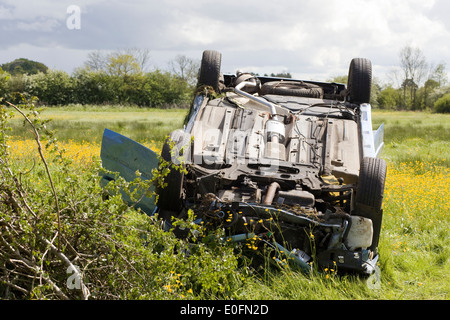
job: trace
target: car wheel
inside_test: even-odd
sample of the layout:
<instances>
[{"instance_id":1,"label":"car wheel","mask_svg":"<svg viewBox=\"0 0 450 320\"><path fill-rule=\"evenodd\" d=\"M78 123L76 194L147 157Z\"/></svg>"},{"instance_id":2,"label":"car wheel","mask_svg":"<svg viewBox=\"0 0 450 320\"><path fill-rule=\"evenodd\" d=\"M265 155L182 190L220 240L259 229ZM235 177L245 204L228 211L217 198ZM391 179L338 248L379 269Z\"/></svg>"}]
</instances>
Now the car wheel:
<instances>
[{"instance_id":1,"label":"car wheel","mask_svg":"<svg viewBox=\"0 0 450 320\"><path fill-rule=\"evenodd\" d=\"M211 50L207 50L203 52L200 69L198 83L198 87L203 86L211 86L217 93L219 90L220 79L221 59L221 53L217 51Z\"/></svg>"},{"instance_id":2,"label":"car wheel","mask_svg":"<svg viewBox=\"0 0 450 320\"><path fill-rule=\"evenodd\" d=\"M354 58L351 62L349 69L348 80L347 88L349 93L348 98L350 102L359 104L364 103L369 103L370 101L372 80L372 68L371 61L367 59L363 58Z\"/></svg>"},{"instance_id":3,"label":"car wheel","mask_svg":"<svg viewBox=\"0 0 450 320\"><path fill-rule=\"evenodd\" d=\"M370 248L373 252L377 248L381 229L382 215L383 211L382 206L387 168L386 162L382 159L376 158L369 158L367 157L362 159L357 187L355 203L356 211L356 215L368 218L372 220L373 228L373 240Z\"/></svg>"},{"instance_id":4,"label":"car wheel","mask_svg":"<svg viewBox=\"0 0 450 320\"><path fill-rule=\"evenodd\" d=\"M168 184L165 188L158 187L157 192L159 196L157 206L163 213L162 218L166 219L170 216L175 216L176 218L183 209L184 191L183 185L184 183L184 161L188 160L190 151L190 135L180 130L175 130L169 137L164 144L162 149L161 156L162 160L168 163L170 171L164 178L164 182Z\"/></svg>"},{"instance_id":5,"label":"car wheel","mask_svg":"<svg viewBox=\"0 0 450 320\"><path fill-rule=\"evenodd\" d=\"M263 84L260 91L260 95L272 94L277 95L297 96L315 98L323 98L323 89L316 85L303 82L287 81L271 81Z\"/></svg>"}]
</instances>

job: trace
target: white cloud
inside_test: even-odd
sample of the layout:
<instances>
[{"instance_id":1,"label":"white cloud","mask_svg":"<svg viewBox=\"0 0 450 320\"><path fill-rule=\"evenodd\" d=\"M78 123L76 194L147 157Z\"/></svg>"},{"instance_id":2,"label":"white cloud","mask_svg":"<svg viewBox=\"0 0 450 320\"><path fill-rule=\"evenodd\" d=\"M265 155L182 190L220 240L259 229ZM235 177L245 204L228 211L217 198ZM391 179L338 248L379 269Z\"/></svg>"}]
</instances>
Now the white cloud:
<instances>
[{"instance_id":1,"label":"white cloud","mask_svg":"<svg viewBox=\"0 0 450 320\"><path fill-rule=\"evenodd\" d=\"M206 0L132 0L128 1L108 0L60 0L3 0L0 6L0 40L3 48L0 52L0 63L4 63L20 45L28 45L28 54L42 57L42 52L48 52L51 61L64 61L60 67L70 71L80 65L79 61L86 58L86 52L102 49L113 49L127 47L139 47L149 49L156 65L163 67L178 54L185 54L200 60L202 50L215 49L223 52L223 68L229 72L244 67L260 73L287 71L299 76L324 80L332 76L346 74L351 59L360 55L372 60L375 71L383 72L398 64L398 51L407 43L421 48L428 60L435 63L446 62L450 54L450 23L448 17L450 2L446 0L298 0L250 0L244 1L230 0L222 2ZM72 31L66 29L67 7L74 4L81 6L81 30ZM70 53L73 62L63 59L65 50Z\"/></svg>"},{"instance_id":2,"label":"white cloud","mask_svg":"<svg viewBox=\"0 0 450 320\"><path fill-rule=\"evenodd\" d=\"M45 19L47 20L39 21L34 21L28 22L22 21L18 21L16 25L17 30L26 31L46 32L50 32L55 31L55 28L60 26L60 22L54 19Z\"/></svg>"}]
</instances>

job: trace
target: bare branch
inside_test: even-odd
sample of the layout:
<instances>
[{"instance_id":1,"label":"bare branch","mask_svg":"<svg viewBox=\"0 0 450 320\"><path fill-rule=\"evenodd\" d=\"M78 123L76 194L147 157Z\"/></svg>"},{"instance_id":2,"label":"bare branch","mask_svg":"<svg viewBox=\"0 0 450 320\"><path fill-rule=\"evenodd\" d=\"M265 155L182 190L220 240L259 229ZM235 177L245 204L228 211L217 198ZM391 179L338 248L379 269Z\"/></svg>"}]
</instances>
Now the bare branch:
<instances>
[{"instance_id":1,"label":"bare branch","mask_svg":"<svg viewBox=\"0 0 450 320\"><path fill-rule=\"evenodd\" d=\"M21 114L30 125L32 127L38 147L38 151L41 159L44 165L51 187L55 201L57 212L58 233L60 236L61 232L60 211L60 210L58 198L50 171L45 157L43 153L42 145L40 140L40 136L38 131L31 120L15 105L9 102L6 102ZM58 245L60 245L61 239L59 239L59 241Z\"/></svg>"},{"instance_id":2,"label":"bare branch","mask_svg":"<svg viewBox=\"0 0 450 320\"><path fill-rule=\"evenodd\" d=\"M86 300L90 297L90 293L88 289L85 285L82 279L82 275L80 274L78 270L66 256L54 246L51 242L46 239L42 240L50 247L51 251L63 261L67 266L71 268L80 280L81 286L81 290L83 299Z\"/></svg>"}]
</instances>

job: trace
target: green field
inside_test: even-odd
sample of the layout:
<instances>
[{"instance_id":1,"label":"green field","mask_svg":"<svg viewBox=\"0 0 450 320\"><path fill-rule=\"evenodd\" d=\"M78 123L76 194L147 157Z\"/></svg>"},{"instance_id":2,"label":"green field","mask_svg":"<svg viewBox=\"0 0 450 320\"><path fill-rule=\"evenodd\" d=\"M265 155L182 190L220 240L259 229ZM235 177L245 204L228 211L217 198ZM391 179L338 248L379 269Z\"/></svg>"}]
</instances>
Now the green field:
<instances>
[{"instance_id":1,"label":"green field","mask_svg":"<svg viewBox=\"0 0 450 320\"><path fill-rule=\"evenodd\" d=\"M448 299L450 286L449 236L450 224L448 199L450 180L450 115L406 112L388 112L374 111L373 116L374 127L385 123L385 146L382 156L388 163L388 174L385 194L383 226L380 245L380 259L379 263L381 282L374 285L365 279L349 275L340 276L331 271L306 275L290 270L255 273L238 268L228 274L230 278L236 277L240 281L227 280L228 290L226 295L217 294L207 298L263 299ZM172 130L181 127L187 110L168 110L103 107L79 107L49 108L42 113L42 118L53 120L47 125L55 130L59 141L78 142L88 141L95 145L100 145L103 129L108 128L140 142L162 144L166 135ZM167 276L169 268L176 268L177 262L167 258L171 265L161 272L161 278L169 279L164 288L168 289L160 297L171 299L187 298L193 299L206 297L202 294L196 295L197 291L174 289L175 278ZM11 134L15 140L32 139L29 129L23 126L23 121L17 114L11 121L13 129ZM206 287L208 282L215 283L214 276L204 269L209 278L200 283ZM180 279L191 270L180 268ZM145 294L139 297L149 297Z\"/></svg>"},{"instance_id":2,"label":"green field","mask_svg":"<svg viewBox=\"0 0 450 320\"><path fill-rule=\"evenodd\" d=\"M436 114L421 112L396 112L380 111L376 110L373 114L373 124L376 129L381 123L385 123L385 145L383 157L390 162L401 162L414 161L437 162L448 167L450 166L450 114Z\"/></svg>"},{"instance_id":3,"label":"green field","mask_svg":"<svg viewBox=\"0 0 450 320\"><path fill-rule=\"evenodd\" d=\"M179 128L183 126L183 121L188 111L187 109L157 109L137 108L85 106L68 106L70 107L51 108L47 108L42 111L41 118L53 120L49 123L49 127L56 132L59 140L64 141L89 141L95 143L100 144L102 135L105 128L112 130L127 136L136 141L141 142L146 142L153 141L162 142L167 134L175 128ZM29 136L29 131L27 127L23 125L23 119L17 114L12 121L13 132L12 135L16 137L25 137Z\"/></svg>"},{"instance_id":4,"label":"green field","mask_svg":"<svg viewBox=\"0 0 450 320\"><path fill-rule=\"evenodd\" d=\"M127 136L139 142L145 142L154 141L161 144L165 137L170 131L182 127L188 109L156 109L101 106L78 106L45 108L40 116L44 119L51 119L50 127L57 132L58 139L62 141L89 141L100 144L103 130L107 128ZM375 130L380 124L385 123L385 144L383 157L391 162L402 162L416 160L431 162L436 161L443 163L448 167L450 163L450 114L436 114L421 112L396 112L374 110L373 115L373 125ZM14 130L12 135L16 137L29 137L29 130L23 126L23 121L18 114L12 122Z\"/></svg>"}]
</instances>

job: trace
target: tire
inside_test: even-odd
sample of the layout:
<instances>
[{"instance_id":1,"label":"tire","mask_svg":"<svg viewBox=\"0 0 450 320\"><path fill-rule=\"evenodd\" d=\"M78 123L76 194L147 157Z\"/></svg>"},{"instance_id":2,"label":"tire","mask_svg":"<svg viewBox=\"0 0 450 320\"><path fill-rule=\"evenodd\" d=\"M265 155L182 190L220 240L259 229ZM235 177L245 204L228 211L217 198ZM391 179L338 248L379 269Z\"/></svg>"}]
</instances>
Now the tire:
<instances>
[{"instance_id":1,"label":"tire","mask_svg":"<svg viewBox=\"0 0 450 320\"><path fill-rule=\"evenodd\" d=\"M221 59L221 53L217 51L211 50L207 50L203 52L200 69L198 83L197 87L204 86L210 86L217 92L219 92L220 79Z\"/></svg>"},{"instance_id":2,"label":"tire","mask_svg":"<svg viewBox=\"0 0 450 320\"><path fill-rule=\"evenodd\" d=\"M373 226L373 240L370 248L372 251L376 251L378 245L381 229L382 217L383 213L382 206L384 191L387 168L386 163L383 159L366 157L362 159L360 170L355 200L356 215L371 219Z\"/></svg>"},{"instance_id":3,"label":"tire","mask_svg":"<svg viewBox=\"0 0 450 320\"><path fill-rule=\"evenodd\" d=\"M323 98L323 89L316 85L302 82L288 81L271 81L263 84L260 91L260 95L272 94L277 95L297 96L315 98Z\"/></svg>"},{"instance_id":4,"label":"tire","mask_svg":"<svg viewBox=\"0 0 450 320\"><path fill-rule=\"evenodd\" d=\"M157 192L159 196L157 206L163 213L161 218L166 219L171 216L176 216L176 218L183 209L184 193L184 174L182 170L185 167L179 157L183 157L185 161L188 160L190 151L190 135L180 130L175 130L166 141L163 146L161 154L161 158L165 161L169 163L169 173L164 178L164 182L168 184L165 188L157 187Z\"/></svg>"},{"instance_id":5,"label":"tire","mask_svg":"<svg viewBox=\"0 0 450 320\"><path fill-rule=\"evenodd\" d=\"M349 102L357 104L368 103L370 102L372 79L372 65L370 60L363 58L354 58L351 62L349 69L347 89L348 89L348 96Z\"/></svg>"},{"instance_id":6,"label":"tire","mask_svg":"<svg viewBox=\"0 0 450 320\"><path fill-rule=\"evenodd\" d=\"M377 211L381 210L383 198L387 166L385 161L383 159L366 157L362 159L358 183L358 188L356 194L356 203L362 204L370 207Z\"/></svg>"}]
</instances>

